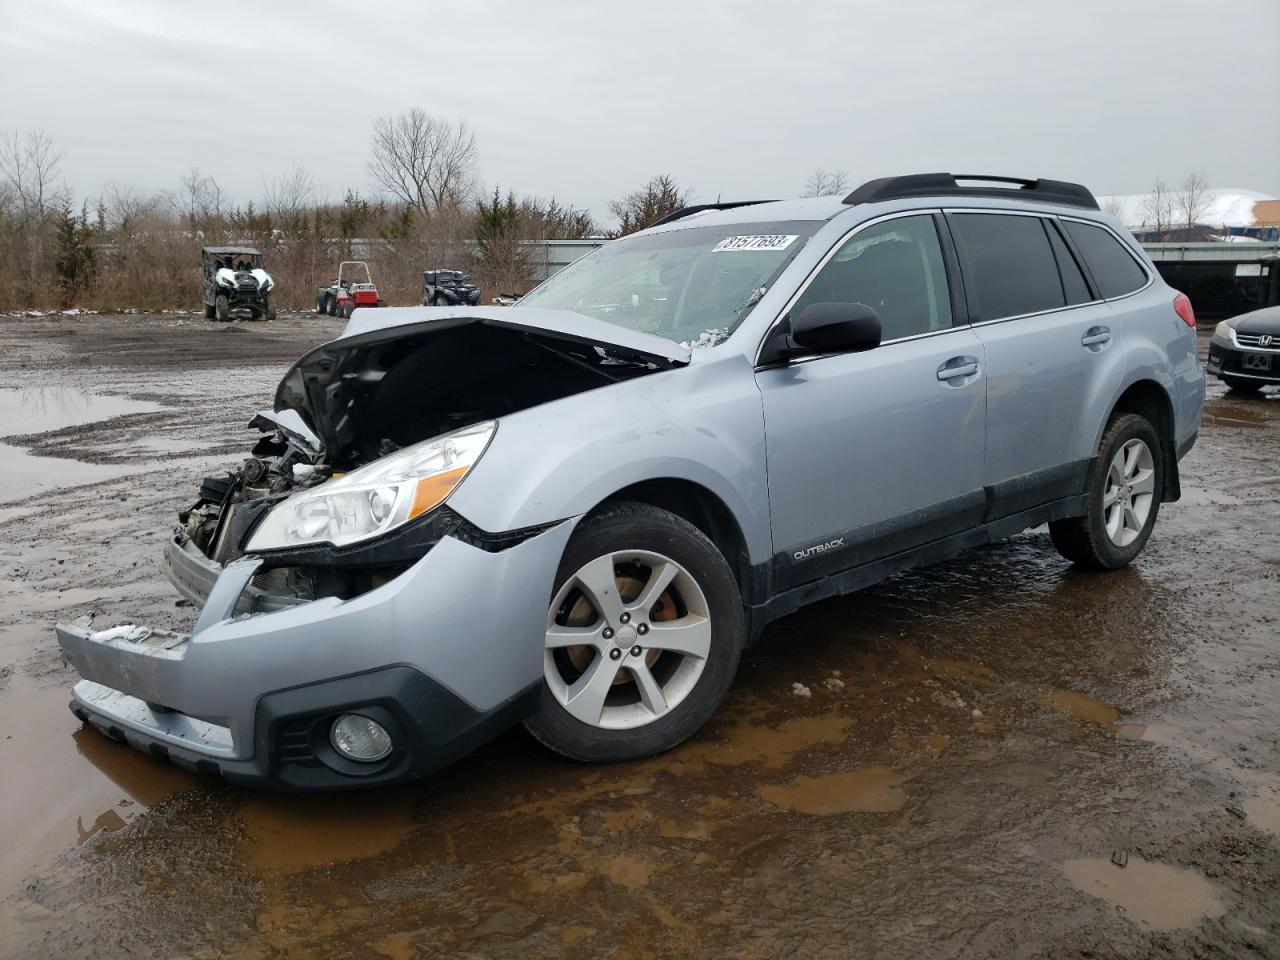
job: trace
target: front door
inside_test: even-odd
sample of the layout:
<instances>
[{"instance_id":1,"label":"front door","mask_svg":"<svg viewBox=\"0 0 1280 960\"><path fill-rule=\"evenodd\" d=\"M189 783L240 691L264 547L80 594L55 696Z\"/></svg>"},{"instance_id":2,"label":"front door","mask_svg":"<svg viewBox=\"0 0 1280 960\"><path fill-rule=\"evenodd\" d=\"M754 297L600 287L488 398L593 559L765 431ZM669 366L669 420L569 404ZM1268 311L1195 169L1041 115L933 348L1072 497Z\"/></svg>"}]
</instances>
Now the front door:
<instances>
[{"instance_id":1,"label":"front door","mask_svg":"<svg viewBox=\"0 0 1280 960\"><path fill-rule=\"evenodd\" d=\"M934 217L917 213L867 224L845 241L808 284L788 313L793 317L813 302L859 302L872 306L882 316L882 345L866 352L804 358L756 372L763 397L776 590L783 590L974 527L980 522L984 504L982 481L985 433L985 359L981 342L968 326L954 324L946 272Z\"/></svg>"}]
</instances>

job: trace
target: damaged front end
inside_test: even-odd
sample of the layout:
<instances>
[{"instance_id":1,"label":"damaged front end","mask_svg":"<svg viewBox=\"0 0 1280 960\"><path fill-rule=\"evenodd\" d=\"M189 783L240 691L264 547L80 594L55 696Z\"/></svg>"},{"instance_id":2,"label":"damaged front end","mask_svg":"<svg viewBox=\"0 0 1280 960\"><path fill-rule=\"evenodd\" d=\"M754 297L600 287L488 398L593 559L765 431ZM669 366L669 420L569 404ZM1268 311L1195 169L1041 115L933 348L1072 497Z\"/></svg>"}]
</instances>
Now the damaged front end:
<instances>
[{"instance_id":1,"label":"damaged front end","mask_svg":"<svg viewBox=\"0 0 1280 960\"><path fill-rule=\"evenodd\" d=\"M560 556L576 519L555 517L521 530L485 531L449 507L449 496L501 434L501 418L530 407L688 363L686 348L563 311L507 310L488 316L450 316L447 309L388 308L365 320L358 312L341 337L308 353L292 367L278 388L274 410L257 413L249 423L261 435L238 468L206 477L166 544L161 566L182 595L202 608L190 637L145 629L95 631L89 624L57 625L60 646L84 679L74 689L72 710L86 722L139 748L239 781L309 789L421 776L471 747L481 732L521 717L538 693L546 601ZM397 746L376 763L360 765L336 754L327 730L349 713L377 719ZM502 603L474 603L499 588Z\"/></svg>"}]
</instances>

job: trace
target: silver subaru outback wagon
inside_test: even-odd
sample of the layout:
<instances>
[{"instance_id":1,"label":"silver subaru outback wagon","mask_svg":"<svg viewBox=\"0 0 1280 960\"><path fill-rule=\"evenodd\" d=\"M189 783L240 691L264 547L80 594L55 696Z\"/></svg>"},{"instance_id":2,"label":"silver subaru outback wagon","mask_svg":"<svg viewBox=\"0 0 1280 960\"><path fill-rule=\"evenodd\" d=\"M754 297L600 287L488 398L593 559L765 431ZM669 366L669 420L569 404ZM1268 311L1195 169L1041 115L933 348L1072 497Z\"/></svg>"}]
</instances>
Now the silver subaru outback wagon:
<instances>
[{"instance_id":1,"label":"silver subaru outback wagon","mask_svg":"<svg viewBox=\"0 0 1280 960\"><path fill-rule=\"evenodd\" d=\"M346 787L425 775L520 721L549 748L588 762L633 759L674 747L705 723L729 689L742 652L768 622L797 608L1046 522L1053 545L1075 564L1105 570L1130 564L1149 539L1161 503L1179 498L1178 461L1194 444L1205 391L1190 302L1164 284L1132 237L1082 187L1064 182L929 174L873 180L843 198L697 206L601 248L544 283L512 308L358 309L338 338L307 353L282 378L272 407L251 419L261 436L241 468L203 480L194 504L181 512L161 563L180 594L203 606L190 636L135 626L58 625L59 643L81 675L70 707L90 725L153 754L236 781L296 789Z\"/></svg>"}]
</instances>

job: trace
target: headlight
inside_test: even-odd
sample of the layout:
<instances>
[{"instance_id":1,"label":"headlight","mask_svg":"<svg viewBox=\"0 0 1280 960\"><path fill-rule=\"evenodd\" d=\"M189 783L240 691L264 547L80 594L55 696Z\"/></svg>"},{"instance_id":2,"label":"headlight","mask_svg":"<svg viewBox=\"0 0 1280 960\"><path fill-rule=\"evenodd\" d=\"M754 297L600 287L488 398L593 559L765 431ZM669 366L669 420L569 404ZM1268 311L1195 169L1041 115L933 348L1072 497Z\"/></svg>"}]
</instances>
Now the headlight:
<instances>
[{"instance_id":1,"label":"headlight","mask_svg":"<svg viewBox=\"0 0 1280 960\"><path fill-rule=\"evenodd\" d=\"M216 283L221 286L225 286L229 287L233 286L233 280L230 278L219 274L216 278Z\"/></svg>"},{"instance_id":2,"label":"headlight","mask_svg":"<svg viewBox=\"0 0 1280 960\"><path fill-rule=\"evenodd\" d=\"M486 421L400 450L363 467L292 496L274 507L262 521L246 546L249 552L297 547L317 542L343 546L376 537L425 513L444 502L479 459L496 430L496 421Z\"/></svg>"},{"instance_id":3,"label":"headlight","mask_svg":"<svg viewBox=\"0 0 1280 960\"><path fill-rule=\"evenodd\" d=\"M1234 330L1227 321L1223 320L1216 325L1214 331L1214 335L1228 340L1235 343Z\"/></svg>"}]
</instances>

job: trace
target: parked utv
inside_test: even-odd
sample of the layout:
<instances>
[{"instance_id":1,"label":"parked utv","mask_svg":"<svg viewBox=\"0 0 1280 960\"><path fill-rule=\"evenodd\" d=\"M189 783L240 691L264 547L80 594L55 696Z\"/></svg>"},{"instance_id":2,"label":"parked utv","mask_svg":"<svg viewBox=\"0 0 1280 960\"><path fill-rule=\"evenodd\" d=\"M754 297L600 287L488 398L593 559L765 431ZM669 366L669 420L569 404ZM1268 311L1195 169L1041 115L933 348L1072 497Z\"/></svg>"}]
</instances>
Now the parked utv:
<instances>
[{"instance_id":1,"label":"parked utv","mask_svg":"<svg viewBox=\"0 0 1280 960\"><path fill-rule=\"evenodd\" d=\"M423 306L474 306L480 303L480 288L470 282L472 278L460 271L452 270L433 270L424 272L424 293Z\"/></svg>"},{"instance_id":2,"label":"parked utv","mask_svg":"<svg viewBox=\"0 0 1280 960\"><path fill-rule=\"evenodd\" d=\"M265 272L262 252L250 247L222 246L202 247L203 284L202 295L205 318L227 321L238 315L253 320L275 320L276 310L271 296L275 281Z\"/></svg>"},{"instance_id":3,"label":"parked utv","mask_svg":"<svg viewBox=\"0 0 1280 960\"><path fill-rule=\"evenodd\" d=\"M372 279L367 263L363 261L344 261L339 264L337 279L319 289L316 302L316 313L345 318L349 318L357 307L379 307L385 305Z\"/></svg>"}]
</instances>

